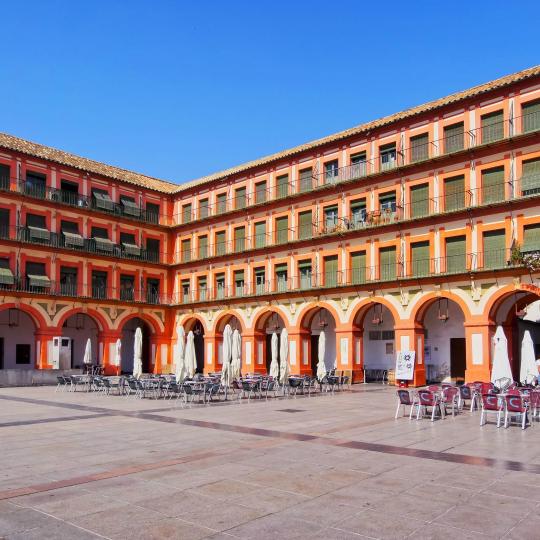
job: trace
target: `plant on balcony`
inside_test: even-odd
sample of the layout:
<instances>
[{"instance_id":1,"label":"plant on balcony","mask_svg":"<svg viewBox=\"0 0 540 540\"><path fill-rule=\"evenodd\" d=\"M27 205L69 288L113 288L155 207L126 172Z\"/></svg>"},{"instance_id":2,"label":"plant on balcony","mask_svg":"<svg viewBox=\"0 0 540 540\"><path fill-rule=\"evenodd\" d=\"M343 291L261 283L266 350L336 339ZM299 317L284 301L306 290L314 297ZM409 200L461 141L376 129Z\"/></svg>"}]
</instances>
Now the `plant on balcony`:
<instances>
[{"instance_id":1,"label":"plant on balcony","mask_svg":"<svg viewBox=\"0 0 540 540\"><path fill-rule=\"evenodd\" d=\"M524 257L521 251L521 245L518 243L514 243L511 249L510 257L510 261L512 265L519 265L523 263L524 261Z\"/></svg>"},{"instance_id":2,"label":"plant on balcony","mask_svg":"<svg viewBox=\"0 0 540 540\"><path fill-rule=\"evenodd\" d=\"M531 271L540 271L540 250L535 252L528 253L522 256L522 260L523 264Z\"/></svg>"}]
</instances>

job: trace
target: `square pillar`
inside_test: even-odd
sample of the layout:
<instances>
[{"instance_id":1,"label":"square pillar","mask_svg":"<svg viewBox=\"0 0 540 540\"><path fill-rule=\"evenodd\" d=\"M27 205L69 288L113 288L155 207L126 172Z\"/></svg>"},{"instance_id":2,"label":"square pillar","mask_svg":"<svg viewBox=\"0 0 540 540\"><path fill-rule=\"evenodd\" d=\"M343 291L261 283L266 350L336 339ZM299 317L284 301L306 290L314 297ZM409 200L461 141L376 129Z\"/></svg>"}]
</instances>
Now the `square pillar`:
<instances>
[{"instance_id":1,"label":"square pillar","mask_svg":"<svg viewBox=\"0 0 540 540\"><path fill-rule=\"evenodd\" d=\"M336 342L336 351L337 359L336 369L339 371L345 371L351 378L351 382L363 382L364 377L363 370L363 333L357 330L335 330Z\"/></svg>"},{"instance_id":2,"label":"square pillar","mask_svg":"<svg viewBox=\"0 0 540 540\"><path fill-rule=\"evenodd\" d=\"M489 382L491 377L491 348L492 338L496 329L495 325L485 321L469 321L464 323L466 342L466 358L465 383L477 381Z\"/></svg>"},{"instance_id":3,"label":"square pillar","mask_svg":"<svg viewBox=\"0 0 540 540\"><path fill-rule=\"evenodd\" d=\"M403 326L395 326L395 340L396 348L395 352L396 356L401 351L409 350L415 352L415 361L413 379L412 381L408 381L409 385L417 387L426 385L426 373L424 359L424 331L423 327L415 323L411 323ZM399 381L396 377L396 385L399 385Z\"/></svg>"}]
</instances>

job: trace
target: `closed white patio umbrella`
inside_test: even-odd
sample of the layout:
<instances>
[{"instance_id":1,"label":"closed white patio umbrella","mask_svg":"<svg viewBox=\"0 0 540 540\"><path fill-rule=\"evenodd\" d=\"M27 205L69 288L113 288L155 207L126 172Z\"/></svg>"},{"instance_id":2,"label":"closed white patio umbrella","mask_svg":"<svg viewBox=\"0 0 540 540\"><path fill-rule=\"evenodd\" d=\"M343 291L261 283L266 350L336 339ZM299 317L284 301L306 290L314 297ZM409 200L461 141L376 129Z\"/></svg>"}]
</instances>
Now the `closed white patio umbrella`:
<instances>
[{"instance_id":1,"label":"closed white patio umbrella","mask_svg":"<svg viewBox=\"0 0 540 540\"><path fill-rule=\"evenodd\" d=\"M143 340L141 327L137 327L135 332L134 339L134 349L133 372L133 376L138 379L142 376L142 340Z\"/></svg>"},{"instance_id":2,"label":"closed white patio umbrella","mask_svg":"<svg viewBox=\"0 0 540 540\"><path fill-rule=\"evenodd\" d=\"M534 345L530 332L527 329L524 333L521 348L520 383L529 384L536 380L538 373L535 356Z\"/></svg>"},{"instance_id":3,"label":"closed white patio umbrella","mask_svg":"<svg viewBox=\"0 0 540 540\"><path fill-rule=\"evenodd\" d=\"M281 331L280 340L280 364L279 381L281 385L284 385L288 380L290 372L288 360L289 348L288 332L285 328Z\"/></svg>"},{"instance_id":4,"label":"closed white patio umbrella","mask_svg":"<svg viewBox=\"0 0 540 540\"><path fill-rule=\"evenodd\" d=\"M184 362L185 352L185 332L184 328L181 324L177 329L177 346L175 360L175 378L177 383L181 383L185 379L186 371Z\"/></svg>"},{"instance_id":5,"label":"closed white patio umbrella","mask_svg":"<svg viewBox=\"0 0 540 540\"><path fill-rule=\"evenodd\" d=\"M84 355L83 359L83 363L86 365L91 365L92 363L92 349L91 338L88 338L86 343Z\"/></svg>"},{"instance_id":6,"label":"closed white patio umbrella","mask_svg":"<svg viewBox=\"0 0 540 540\"><path fill-rule=\"evenodd\" d=\"M271 339L271 361L269 373L270 376L277 380L280 374L280 367L278 361L278 337L276 332L273 332Z\"/></svg>"},{"instance_id":7,"label":"closed white patio umbrella","mask_svg":"<svg viewBox=\"0 0 540 540\"><path fill-rule=\"evenodd\" d=\"M232 330L229 324L227 324L224 329L223 333L222 352L222 374L221 381L224 386L229 387L231 380L231 368L230 363L232 351L231 352L232 344Z\"/></svg>"},{"instance_id":8,"label":"closed white patio umbrella","mask_svg":"<svg viewBox=\"0 0 540 540\"><path fill-rule=\"evenodd\" d=\"M499 387L507 380L513 383L513 378L509 360L507 340L503 328L499 325L496 330L493 340L494 340L494 352L492 369L491 380L492 383Z\"/></svg>"},{"instance_id":9,"label":"closed white patio umbrella","mask_svg":"<svg viewBox=\"0 0 540 540\"><path fill-rule=\"evenodd\" d=\"M187 339L184 360L185 368L188 377L192 378L195 374L196 370L196 357L194 341L194 335L191 330L188 334Z\"/></svg>"},{"instance_id":10,"label":"closed white patio umbrella","mask_svg":"<svg viewBox=\"0 0 540 540\"><path fill-rule=\"evenodd\" d=\"M326 338L324 330L321 330L319 337L318 344L318 354L317 373L317 377L320 382L325 376L327 372L325 363L324 359L326 350Z\"/></svg>"},{"instance_id":11,"label":"closed white patio umbrella","mask_svg":"<svg viewBox=\"0 0 540 540\"><path fill-rule=\"evenodd\" d=\"M231 367L231 378L236 379L240 378L241 374L241 351L242 347L241 342L241 336L238 330L239 329L235 329L232 335L232 341L231 354L232 358Z\"/></svg>"},{"instance_id":12,"label":"closed white patio umbrella","mask_svg":"<svg viewBox=\"0 0 540 540\"><path fill-rule=\"evenodd\" d=\"M122 345L121 340L119 337L116 342L115 349L115 357L114 362L115 366L119 368L121 365L121 349Z\"/></svg>"}]
</instances>

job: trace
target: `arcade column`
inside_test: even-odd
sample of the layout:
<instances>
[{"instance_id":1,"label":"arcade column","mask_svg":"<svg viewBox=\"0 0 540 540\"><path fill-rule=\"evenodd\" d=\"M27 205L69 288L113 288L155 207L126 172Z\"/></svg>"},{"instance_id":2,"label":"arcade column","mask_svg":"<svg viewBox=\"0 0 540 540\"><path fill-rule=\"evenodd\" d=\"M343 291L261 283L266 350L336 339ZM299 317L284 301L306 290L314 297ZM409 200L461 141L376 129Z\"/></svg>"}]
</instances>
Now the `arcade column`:
<instances>
[{"instance_id":1,"label":"arcade column","mask_svg":"<svg viewBox=\"0 0 540 540\"><path fill-rule=\"evenodd\" d=\"M491 343L496 328L494 324L483 319L473 319L464 322L466 343L466 359L465 382L483 381L488 382L491 376Z\"/></svg>"},{"instance_id":2,"label":"arcade column","mask_svg":"<svg viewBox=\"0 0 540 540\"><path fill-rule=\"evenodd\" d=\"M416 387L426 385L426 372L424 360L424 329L419 323L415 322L404 321L395 325L395 356L401 351L415 351L415 360L413 380L408 383ZM400 384L396 376L396 385Z\"/></svg>"}]
</instances>

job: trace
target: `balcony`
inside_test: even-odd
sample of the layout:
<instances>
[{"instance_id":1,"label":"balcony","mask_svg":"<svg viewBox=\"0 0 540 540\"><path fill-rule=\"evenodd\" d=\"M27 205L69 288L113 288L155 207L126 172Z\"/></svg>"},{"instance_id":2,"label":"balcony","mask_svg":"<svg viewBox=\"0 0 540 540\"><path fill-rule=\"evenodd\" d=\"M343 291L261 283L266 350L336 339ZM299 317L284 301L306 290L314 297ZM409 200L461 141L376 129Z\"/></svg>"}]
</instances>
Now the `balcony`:
<instances>
[{"instance_id":1,"label":"balcony","mask_svg":"<svg viewBox=\"0 0 540 540\"><path fill-rule=\"evenodd\" d=\"M99 212L141 222L158 225L169 225L171 224L165 216L152 211L146 210L134 204L126 203L116 203L110 200L100 201L92 197L87 197L73 192L45 186L13 178L0 178L0 190L18 193L34 199L46 200L65 205Z\"/></svg>"},{"instance_id":2,"label":"balcony","mask_svg":"<svg viewBox=\"0 0 540 540\"><path fill-rule=\"evenodd\" d=\"M17 241L30 244L46 246L89 253L93 254L152 263L157 263L165 259L165 255L136 246L132 246L128 244L114 244L110 241L106 239L96 238L84 238L80 235L72 233L54 233L47 230L33 227L5 227L0 229L0 239Z\"/></svg>"}]
</instances>

